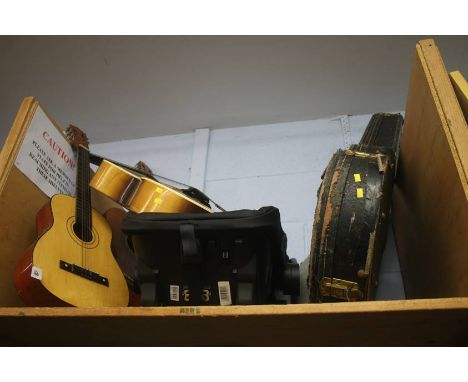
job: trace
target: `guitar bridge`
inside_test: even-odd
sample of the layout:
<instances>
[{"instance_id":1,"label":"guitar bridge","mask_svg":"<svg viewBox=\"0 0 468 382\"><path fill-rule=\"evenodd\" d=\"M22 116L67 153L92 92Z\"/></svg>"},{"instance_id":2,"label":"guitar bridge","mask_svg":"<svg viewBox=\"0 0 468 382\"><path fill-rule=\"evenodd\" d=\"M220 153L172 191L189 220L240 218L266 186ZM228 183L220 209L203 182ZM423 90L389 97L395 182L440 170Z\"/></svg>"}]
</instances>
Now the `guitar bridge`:
<instances>
[{"instance_id":1,"label":"guitar bridge","mask_svg":"<svg viewBox=\"0 0 468 382\"><path fill-rule=\"evenodd\" d=\"M105 277L102 276L97 273L91 271L81 267L75 264L68 263L60 259L60 268L66 271L99 284L104 286L109 287L109 280Z\"/></svg>"}]
</instances>

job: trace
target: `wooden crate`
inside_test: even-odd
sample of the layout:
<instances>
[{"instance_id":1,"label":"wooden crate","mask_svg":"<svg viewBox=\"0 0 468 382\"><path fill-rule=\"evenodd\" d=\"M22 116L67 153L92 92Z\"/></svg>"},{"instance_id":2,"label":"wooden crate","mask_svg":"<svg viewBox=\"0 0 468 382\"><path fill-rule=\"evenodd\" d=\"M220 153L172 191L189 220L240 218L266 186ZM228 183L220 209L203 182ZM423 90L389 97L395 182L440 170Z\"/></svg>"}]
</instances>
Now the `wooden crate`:
<instances>
[{"instance_id":1,"label":"wooden crate","mask_svg":"<svg viewBox=\"0 0 468 382\"><path fill-rule=\"evenodd\" d=\"M13 271L18 259L35 238L34 219L36 212L48 198L16 168L14 162L33 114L38 106L38 101L29 96L23 102L0 156L0 205L2 213L0 217L0 345L440 345L468 343L468 301L466 288L444 288L444 298L394 301L285 305L215 307L113 308L90 309L68 308L25 308L13 287ZM426 62L418 46L409 94L411 99L419 89L429 98L436 99L427 89L430 78L418 68L422 65L435 65ZM425 103L408 102L408 112L428 119L436 131L444 114L431 111ZM453 285L451 273L443 273L441 285ZM453 153L447 145L442 155L449 158ZM444 228L436 225L432 227L435 235ZM466 264L466 257L459 260L460 267ZM398 227L399 238L404 227ZM402 149L402 162L407 157ZM412 127L404 127L411 132L417 124ZM423 267L420 272L432 271ZM439 136L446 131L440 128ZM418 201L408 199L418 205ZM451 261L457 262L455 255Z\"/></svg>"}]
</instances>

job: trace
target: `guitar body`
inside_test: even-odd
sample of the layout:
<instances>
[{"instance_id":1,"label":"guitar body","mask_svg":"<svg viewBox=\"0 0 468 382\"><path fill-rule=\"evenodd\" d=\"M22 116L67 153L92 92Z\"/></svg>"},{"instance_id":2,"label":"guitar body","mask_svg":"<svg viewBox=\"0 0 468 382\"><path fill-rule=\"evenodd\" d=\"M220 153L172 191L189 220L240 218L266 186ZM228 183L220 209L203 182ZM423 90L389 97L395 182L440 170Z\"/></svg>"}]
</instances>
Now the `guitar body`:
<instances>
[{"instance_id":1,"label":"guitar body","mask_svg":"<svg viewBox=\"0 0 468 382\"><path fill-rule=\"evenodd\" d=\"M35 241L26 251L16 266L14 277L14 284L20 296L25 303L30 306L70 306L70 305L59 299L49 292L42 284L40 280L31 277L31 275L33 264L33 254L36 242ZM40 209L36 215L36 232L39 239L53 224L53 218L50 201Z\"/></svg>"},{"instance_id":2,"label":"guitar body","mask_svg":"<svg viewBox=\"0 0 468 382\"><path fill-rule=\"evenodd\" d=\"M137 176L108 161L104 160L91 180L90 187L107 196L131 211L136 213L145 212L176 212L180 213L211 212L211 209L205 206L197 201L170 187L149 178Z\"/></svg>"},{"instance_id":3,"label":"guitar body","mask_svg":"<svg viewBox=\"0 0 468 382\"><path fill-rule=\"evenodd\" d=\"M113 254L125 277L129 290L129 306L140 306L140 295L139 288L135 279L137 260L135 255L129 246L127 238L122 231L122 223L124 218L127 214L127 212L119 208L110 208L104 215L111 229L112 233L111 249Z\"/></svg>"},{"instance_id":4,"label":"guitar body","mask_svg":"<svg viewBox=\"0 0 468 382\"><path fill-rule=\"evenodd\" d=\"M129 301L129 293L125 279L111 251L111 230L105 219L93 209L92 214L92 237L88 242L81 240L76 234L73 227L75 220L75 198L60 194L52 197L51 201L38 212L36 224L39 238L28 250L17 266L15 274L15 285L20 295L28 305L45 306L70 305L80 307L120 307L127 306ZM41 272L41 280L31 277L33 266Z\"/></svg>"}]
</instances>

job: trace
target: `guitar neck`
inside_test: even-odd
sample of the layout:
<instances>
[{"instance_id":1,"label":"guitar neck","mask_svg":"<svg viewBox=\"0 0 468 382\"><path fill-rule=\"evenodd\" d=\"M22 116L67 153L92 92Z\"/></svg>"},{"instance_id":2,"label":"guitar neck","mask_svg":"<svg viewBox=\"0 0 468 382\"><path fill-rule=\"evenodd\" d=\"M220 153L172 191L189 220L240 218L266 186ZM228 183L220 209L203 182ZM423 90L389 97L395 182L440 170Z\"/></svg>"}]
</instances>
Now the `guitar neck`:
<instances>
[{"instance_id":1,"label":"guitar neck","mask_svg":"<svg viewBox=\"0 0 468 382\"><path fill-rule=\"evenodd\" d=\"M76 180L76 209L75 214L76 218L75 229L80 239L86 242L91 241L92 237L92 219L91 196L89 185L90 179L90 168L89 153L88 149L81 145L80 145L78 149L77 177Z\"/></svg>"}]
</instances>

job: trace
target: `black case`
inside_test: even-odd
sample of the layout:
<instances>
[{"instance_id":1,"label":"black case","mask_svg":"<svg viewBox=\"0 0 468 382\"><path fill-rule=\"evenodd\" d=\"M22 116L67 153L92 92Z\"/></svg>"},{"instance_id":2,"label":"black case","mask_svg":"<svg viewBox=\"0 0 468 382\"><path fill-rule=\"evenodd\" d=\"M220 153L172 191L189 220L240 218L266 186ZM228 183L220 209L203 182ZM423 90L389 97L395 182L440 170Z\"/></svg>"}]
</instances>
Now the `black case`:
<instances>
[{"instance_id":1,"label":"black case","mask_svg":"<svg viewBox=\"0 0 468 382\"><path fill-rule=\"evenodd\" d=\"M313 226L308 281L311 302L369 300L373 298L379 270L381 257L386 242L386 228L390 211L393 182L403 119L400 114L386 114L380 113L373 115L359 144L353 145L347 150L338 150L333 156L322 177L323 181L318 191L318 197Z\"/></svg>"},{"instance_id":2,"label":"black case","mask_svg":"<svg viewBox=\"0 0 468 382\"><path fill-rule=\"evenodd\" d=\"M245 210L226 212L181 214L163 213L129 213L123 223L123 232L128 234L138 259L137 276L141 292L141 303L146 306L177 305L237 305L288 302L288 295L297 296L299 292L299 268L297 262L289 259L286 253L286 236L281 227L279 210L274 207L264 207L258 210Z\"/></svg>"}]
</instances>

